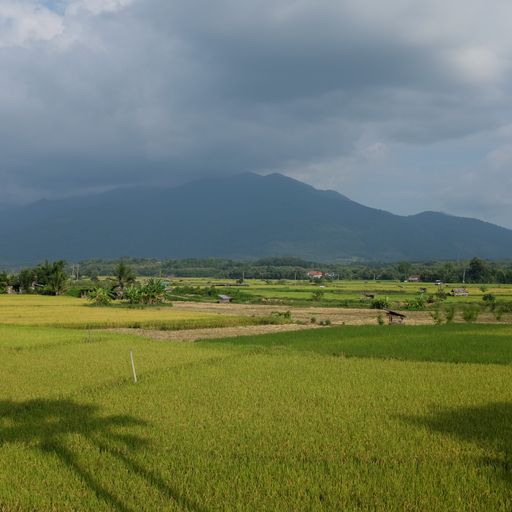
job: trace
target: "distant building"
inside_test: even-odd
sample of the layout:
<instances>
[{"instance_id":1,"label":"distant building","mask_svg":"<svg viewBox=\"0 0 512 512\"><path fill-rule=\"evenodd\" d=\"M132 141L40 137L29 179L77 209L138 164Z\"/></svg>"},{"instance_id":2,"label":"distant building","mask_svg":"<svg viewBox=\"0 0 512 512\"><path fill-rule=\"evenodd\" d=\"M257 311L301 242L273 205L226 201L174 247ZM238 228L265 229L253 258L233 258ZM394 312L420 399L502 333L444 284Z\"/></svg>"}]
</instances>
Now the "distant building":
<instances>
[{"instance_id":1,"label":"distant building","mask_svg":"<svg viewBox=\"0 0 512 512\"><path fill-rule=\"evenodd\" d=\"M310 280L319 280L323 278L324 277L324 273L320 271L309 271L307 275Z\"/></svg>"},{"instance_id":2,"label":"distant building","mask_svg":"<svg viewBox=\"0 0 512 512\"><path fill-rule=\"evenodd\" d=\"M464 288L456 288L451 290L451 295L455 297L458 296L468 296L469 294L469 292Z\"/></svg>"},{"instance_id":3,"label":"distant building","mask_svg":"<svg viewBox=\"0 0 512 512\"><path fill-rule=\"evenodd\" d=\"M420 282L421 280L420 276L418 275L411 275L413 276L408 276L410 277L406 280L409 282Z\"/></svg>"},{"instance_id":4,"label":"distant building","mask_svg":"<svg viewBox=\"0 0 512 512\"><path fill-rule=\"evenodd\" d=\"M219 295L218 296L219 300L217 301L220 303L231 303L233 299L233 298L227 295L221 294Z\"/></svg>"}]
</instances>

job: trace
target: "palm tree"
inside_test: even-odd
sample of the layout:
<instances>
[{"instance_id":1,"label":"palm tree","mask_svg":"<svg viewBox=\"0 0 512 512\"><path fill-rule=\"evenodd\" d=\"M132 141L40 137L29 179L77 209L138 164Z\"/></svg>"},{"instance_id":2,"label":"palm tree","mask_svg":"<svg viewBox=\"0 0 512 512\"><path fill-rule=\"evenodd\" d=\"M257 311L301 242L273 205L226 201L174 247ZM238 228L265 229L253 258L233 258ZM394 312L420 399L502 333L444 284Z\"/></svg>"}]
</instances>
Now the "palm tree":
<instances>
[{"instance_id":1,"label":"palm tree","mask_svg":"<svg viewBox=\"0 0 512 512\"><path fill-rule=\"evenodd\" d=\"M10 279L9 275L5 272L1 272L0 275L0 293L6 293L9 285L10 285Z\"/></svg>"},{"instance_id":2,"label":"palm tree","mask_svg":"<svg viewBox=\"0 0 512 512\"><path fill-rule=\"evenodd\" d=\"M132 268L122 261L119 261L115 268L114 274L117 281L117 285L120 291L123 292L126 286L135 282L136 276Z\"/></svg>"},{"instance_id":3,"label":"palm tree","mask_svg":"<svg viewBox=\"0 0 512 512\"><path fill-rule=\"evenodd\" d=\"M48 280L47 286L51 293L57 296L65 291L68 279L68 275L65 270L65 262L61 260L53 263L51 267L51 271Z\"/></svg>"}]
</instances>

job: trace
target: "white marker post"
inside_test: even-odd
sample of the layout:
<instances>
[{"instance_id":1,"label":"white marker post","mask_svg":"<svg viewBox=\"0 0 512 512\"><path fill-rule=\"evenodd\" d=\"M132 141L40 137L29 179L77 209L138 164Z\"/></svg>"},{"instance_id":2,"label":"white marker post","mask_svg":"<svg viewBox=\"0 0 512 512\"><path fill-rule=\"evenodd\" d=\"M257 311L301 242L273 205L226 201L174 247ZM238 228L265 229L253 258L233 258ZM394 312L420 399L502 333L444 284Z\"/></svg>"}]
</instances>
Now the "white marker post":
<instances>
[{"instance_id":1,"label":"white marker post","mask_svg":"<svg viewBox=\"0 0 512 512\"><path fill-rule=\"evenodd\" d=\"M137 383L137 377L134 362L133 356L133 352L131 351L130 350L130 355L132 370L134 383Z\"/></svg>"}]
</instances>

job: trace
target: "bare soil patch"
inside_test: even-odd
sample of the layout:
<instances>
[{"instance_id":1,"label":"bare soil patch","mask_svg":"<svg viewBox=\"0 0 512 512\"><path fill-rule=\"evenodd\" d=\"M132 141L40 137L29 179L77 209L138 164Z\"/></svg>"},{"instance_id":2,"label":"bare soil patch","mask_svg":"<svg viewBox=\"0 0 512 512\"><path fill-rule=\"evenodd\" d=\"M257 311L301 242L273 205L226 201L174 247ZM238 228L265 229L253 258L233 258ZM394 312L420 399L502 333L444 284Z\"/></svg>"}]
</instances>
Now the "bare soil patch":
<instances>
[{"instance_id":1,"label":"bare soil patch","mask_svg":"<svg viewBox=\"0 0 512 512\"><path fill-rule=\"evenodd\" d=\"M283 332L294 331L314 328L319 326L292 324L285 324L283 325L272 325L250 326L231 327L221 328L199 329L172 331L121 328L115 329L109 329L109 331L140 335L146 337L157 340L190 342L202 339L209 339L224 338Z\"/></svg>"}]
</instances>

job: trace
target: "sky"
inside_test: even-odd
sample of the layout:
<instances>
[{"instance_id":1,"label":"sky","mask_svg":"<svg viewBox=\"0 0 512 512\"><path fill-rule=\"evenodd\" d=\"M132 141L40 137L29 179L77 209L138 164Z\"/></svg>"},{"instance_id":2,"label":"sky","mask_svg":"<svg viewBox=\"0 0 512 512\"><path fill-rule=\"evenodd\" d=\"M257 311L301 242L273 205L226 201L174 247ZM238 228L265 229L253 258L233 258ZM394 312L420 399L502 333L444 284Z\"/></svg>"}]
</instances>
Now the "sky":
<instances>
[{"instance_id":1,"label":"sky","mask_svg":"<svg viewBox=\"0 0 512 512\"><path fill-rule=\"evenodd\" d=\"M92 193L114 188L140 185L171 186L202 177L247 172L280 172L319 188L336 190L363 204L406 215L431 210L478 218L512 228L512 2L508 0L423 0L217 0L0 0L0 205Z\"/></svg>"}]
</instances>

